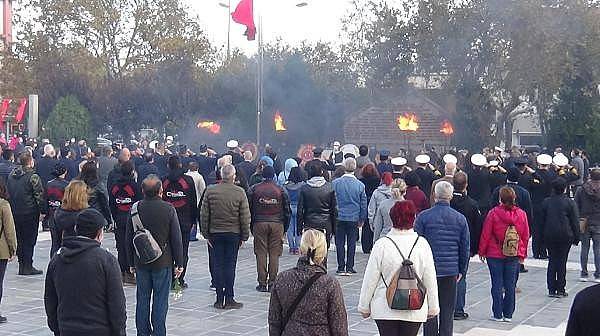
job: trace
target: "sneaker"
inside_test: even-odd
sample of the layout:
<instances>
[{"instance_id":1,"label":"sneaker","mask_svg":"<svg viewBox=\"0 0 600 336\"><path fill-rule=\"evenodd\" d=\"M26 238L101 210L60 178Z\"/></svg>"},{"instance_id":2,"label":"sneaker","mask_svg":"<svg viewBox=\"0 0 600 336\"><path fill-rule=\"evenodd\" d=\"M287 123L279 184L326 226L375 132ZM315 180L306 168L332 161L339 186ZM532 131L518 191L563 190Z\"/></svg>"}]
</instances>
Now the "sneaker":
<instances>
[{"instance_id":1,"label":"sneaker","mask_svg":"<svg viewBox=\"0 0 600 336\"><path fill-rule=\"evenodd\" d=\"M512 323L512 318L506 318L506 316L503 320L503 322L510 323Z\"/></svg>"},{"instance_id":2,"label":"sneaker","mask_svg":"<svg viewBox=\"0 0 600 336\"><path fill-rule=\"evenodd\" d=\"M260 292L264 293L269 292L268 287L264 285L258 285L256 288L257 291Z\"/></svg>"},{"instance_id":3,"label":"sneaker","mask_svg":"<svg viewBox=\"0 0 600 336\"><path fill-rule=\"evenodd\" d=\"M220 310L225 309L225 306L223 302L219 300L217 300L213 305L213 306L215 309L219 309Z\"/></svg>"},{"instance_id":4,"label":"sneaker","mask_svg":"<svg viewBox=\"0 0 600 336\"><path fill-rule=\"evenodd\" d=\"M528 271L529 270L525 268L525 265L521 264L520 266L519 273L527 273Z\"/></svg>"},{"instance_id":5,"label":"sneaker","mask_svg":"<svg viewBox=\"0 0 600 336\"><path fill-rule=\"evenodd\" d=\"M354 269L350 269L346 271L348 272L346 273L351 274L357 274L358 272Z\"/></svg>"},{"instance_id":6,"label":"sneaker","mask_svg":"<svg viewBox=\"0 0 600 336\"><path fill-rule=\"evenodd\" d=\"M457 312L455 313L454 314L454 320L457 321L465 320L469 318L469 314L468 314L464 312Z\"/></svg>"},{"instance_id":7,"label":"sneaker","mask_svg":"<svg viewBox=\"0 0 600 336\"><path fill-rule=\"evenodd\" d=\"M600 283L600 277L595 277L593 281L593 282L598 283Z\"/></svg>"},{"instance_id":8,"label":"sneaker","mask_svg":"<svg viewBox=\"0 0 600 336\"><path fill-rule=\"evenodd\" d=\"M209 289L213 291L216 291L216 287L211 283L209 286Z\"/></svg>"},{"instance_id":9,"label":"sneaker","mask_svg":"<svg viewBox=\"0 0 600 336\"><path fill-rule=\"evenodd\" d=\"M564 291L558 291L556 295L558 296L556 297L563 298L568 297L568 293L567 292L563 290Z\"/></svg>"},{"instance_id":10,"label":"sneaker","mask_svg":"<svg viewBox=\"0 0 600 336\"><path fill-rule=\"evenodd\" d=\"M553 291L549 291L548 297L553 298L558 298L561 296L557 294L557 293Z\"/></svg>"},{"instance_id":11,"label":"sneaker","mask_svg":"<svg viewBox=\"0 0 600 336\"><path fill-rule=\"evenodd\" d=\"M504 319L502 318L497 318L493 316L489 318L491 319L489 320L496 322L504 322Z\"/></svg>"},{"instance_id":12,"label":"sneaker","mask_svg":"<svg viewBox=\"0 0 600 336\"><path fill-rule=\"evenodd\" d=\"M589 280L588 276L581 276L579 279L580 282L588 282Z\"/></svg>"},{"instance_id":13,"label":"sneaker","mask_svg":"<svg viewBox=\"0 0 600 336\"><path fill-rule=\"evenodd\" d=\"M243 306L243 304L235 301L234 299L230 299L225 301L224 309L230 310L233 309L241 309Z\"/></svg>"},{"instance_id":14,"label":"sneaker","mask_svg":"<svg viewBox=\"0 0 600 336\"><path fill-rule=\"evenodd\" d=\"M347 273L343 270L339 270L339 268L336 272L336 275L341 276L345 276L349 274Z\"/></svg>"},{"instance_id":15,"label":"sneaker","mask_svg":"<svg viewBox=\"0 0 600 336\"><path fill-rule=\"evenodd\" d=\"M7 318L4 316L0 315L0 324L8 323L7 322Z\"/></svg>"}]
</instances>

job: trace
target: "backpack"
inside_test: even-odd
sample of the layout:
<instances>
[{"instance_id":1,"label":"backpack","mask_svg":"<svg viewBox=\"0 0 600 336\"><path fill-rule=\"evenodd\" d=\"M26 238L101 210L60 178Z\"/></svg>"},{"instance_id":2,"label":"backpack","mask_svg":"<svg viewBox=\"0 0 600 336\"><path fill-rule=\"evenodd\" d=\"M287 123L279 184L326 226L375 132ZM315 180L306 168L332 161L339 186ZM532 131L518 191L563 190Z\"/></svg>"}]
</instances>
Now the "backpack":
<instances>
[{"instance_id":1,"label":"backpack","mask_svg":"<svg viewBox=\"0 0 600 336\"><path fill-rule=\"evenodd\" d=\"M113 197L116 204L116 208L120 211L125 212L130 212L131 209L134 202L135 196L135 191L133 187L129 184L117 184L112 187L110 192Z\"/></svg>"},{"instance_id":2,"label":"backpack","mask_svg":"<svg viewBox=\"0 0 600 336\"><path fill-rule=\"evenodd\" d=\"M509 257L514 257L518 256L518 246L520 238L515 226L511 223L506 230L504 240L502 244L502 252L504 256Z\"/></svg>"},{"instance_id":3,"label":"backpack","mask_svg":"<svg viewBox=\"0 0 600 336\"><path fill-rule=\"evenodd\" d=\"M136 254L139 259L139 262L144 265L149 264L159 259L163 253L161 248L155 239L149 231L143 227L137 208L139 202L135 202L131 208L131 216L134 230L133 245Z\"/></svg>"},{"instance_id":4,"label":"backpack","mask_svg":"<svg viewBox=\"0 0 600 336\"><path fill-rule=\"evenodd\" d=\"M402 264L393 277L389 287L381 273L381 277L387 289L386 294L388 305L391 309L405 311L420 310L424 303L427 291L422 281L413 268L413 264L410 258L415 247L420 237L416 239L406 259L397 245L391 238L386 236L394 245L399 253L403 260Z\"/></svg>"},{"instance_id":5,"label":"backpack","mask_svg":"<svg viewBox=\"0 0 600 336\"><path fill-rule=\"evenodd\" d=\"M176 181L169 180L171 179L166 179L163 184L163 199L171 204L176 208L182 208L188 206L189 200L189 194L192 187L188 182L182 174Z\"/></svg>"}]
</instances>

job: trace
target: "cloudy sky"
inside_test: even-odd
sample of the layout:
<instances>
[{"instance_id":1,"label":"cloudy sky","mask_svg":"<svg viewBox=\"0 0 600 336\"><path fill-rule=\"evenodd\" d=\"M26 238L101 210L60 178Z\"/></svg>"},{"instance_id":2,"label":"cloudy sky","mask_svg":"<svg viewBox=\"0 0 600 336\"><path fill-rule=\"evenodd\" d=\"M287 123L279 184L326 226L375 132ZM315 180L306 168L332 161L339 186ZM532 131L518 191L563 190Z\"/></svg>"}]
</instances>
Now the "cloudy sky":
<instances>
[{"instance_id":1,"label":"cloudy sky","mask_svg":"<svg viewBox=\"0 0 600 336\"><path fill-rule=\"evenodd\" d=\"M256 25L258 25L258 18L262 13L263 23L264 42L274 41L279 38L293 45L305 40L313 42L322 40L329 42L334 42L339 39L339 35L341 28L341 19L351 7L349 0L254 0ZM239 0L186 0L194 15L198 16L211 40L217 46L222 46L226 49L228 9L218 6L220 2L226 4L231 1L232 12L239 2ZM231 29L231 49L238 48L249 54L256 53L258 43L245 40L244 32L246 27L232 22ZM307 2L308 6L297 8L296 3Z\"/></svg>"}]
</instances>

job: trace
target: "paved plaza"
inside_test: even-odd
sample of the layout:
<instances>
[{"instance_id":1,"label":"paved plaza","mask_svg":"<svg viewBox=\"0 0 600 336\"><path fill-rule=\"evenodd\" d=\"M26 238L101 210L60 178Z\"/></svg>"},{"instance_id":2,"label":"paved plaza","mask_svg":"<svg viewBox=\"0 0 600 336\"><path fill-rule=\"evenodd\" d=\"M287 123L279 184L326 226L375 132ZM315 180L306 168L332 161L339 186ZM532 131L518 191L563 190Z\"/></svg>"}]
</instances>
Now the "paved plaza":
<instances>
[{"instance_id":1,"label":"paved plaza","mask_svg":"<svg viewBox=\"0 0 600 336\"><path fill-rule=\"evenodd\" d=\"M172 293L168 321L168 335L178 336L189 335L268 335L267 322L269 294L255 292L256 280L255 262L251 242L246 243L240 251L238 263L236 285L236 299L244 304L244 309L233 311L221 311L211 308L215 298L209 286L206 243L202 240L190 244L191 259L187 276L190 288L181 293ZM533 260L528 262L529 273L522 275L519 283L522 293L518 295L517 310L512 324L492 322L488 320L490 316L490 283L487 267L478 261L471 261L468 277L467 311L472 317L468 320L455 323L455 334L460 335L476 336L535 335L552 336L563 335L565 326L573 296L588 284L578 282L577 259L579 248L571 252L568 277L568 292L572 295L566 299L553 299L547 297L545 281L545 263ZM17 265L15 261L9 265L5 282L4 298L1 306L2 312L9 318L9 323L0 326L0 335L52 335L46 324L43 299L43 288L44 276L29 277L17 276ZM364 320L356 310L364 269L369 258L361 252L356 254L356 264L359 274L351 277L337 277L343 287L349 322L350 335L377 335L377 330L373 320ZM36 248L36 266L46 268L50 244L48 233L42 233ZM134 313L135 309L135 287L127 286L125 290L127 300L128 322L128 334L135 335ZM295 266L298 257L288 255L285 251L280 264L282 270ZM107 234L103 245L115 252L113 234ZM334 271L335 252L330 250L329 269Z\"/></svg>"}]
</instances>

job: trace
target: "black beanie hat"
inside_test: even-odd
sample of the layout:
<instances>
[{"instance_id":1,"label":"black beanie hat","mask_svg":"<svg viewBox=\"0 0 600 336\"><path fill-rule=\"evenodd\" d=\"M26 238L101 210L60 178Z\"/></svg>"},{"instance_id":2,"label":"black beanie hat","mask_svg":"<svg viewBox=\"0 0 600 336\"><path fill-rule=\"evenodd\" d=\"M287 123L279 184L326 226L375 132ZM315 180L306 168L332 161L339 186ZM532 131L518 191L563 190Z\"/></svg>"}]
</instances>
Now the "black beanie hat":
<instances>
[{"instance_id":1,"label":"black beanie hat","mask_svg":"<svg viewBox=\"0 0 600 336\"><path fill-rule=\"evenodd\" d=\"M262 176L266 179L273 179L275 175L275 172L273 167L271 166L267 166L263 168Z\"/></svg>"},{"instance_id":2,"label":"black beanie hat","mask_svg":"<svg viewBox=\"0 0 600 336\"><path fill-rule=\"evenodd\" d=\"M95 209L91 208L88 208L83 210L78 214L75 229L77 235L86 237L91 238L95 237L98 231L103 228L108 224L102 214Z\"/></svg>"},{"instance_id":3,"label":"black beanie hat","mask_svg":"<svg viewBox=\"0 0 600 336\"><path fill-rule=\"evenodd\" d=\"M66 166L63 163L59 162L55 164L55 165L52 172L52 176L57 177L58 177L64 174L67 170Z\"/></svg>"}]
</instances>

